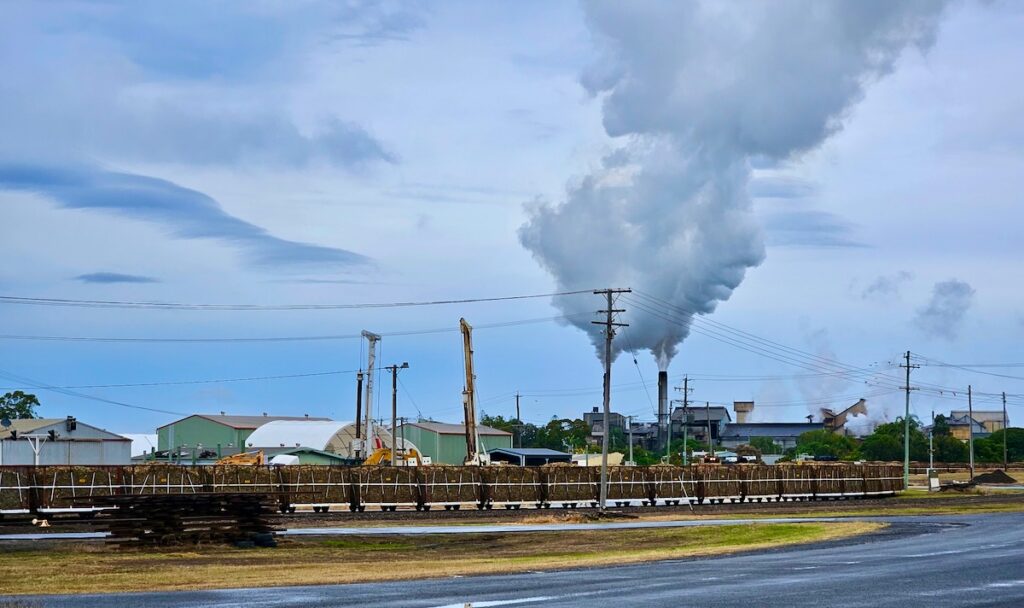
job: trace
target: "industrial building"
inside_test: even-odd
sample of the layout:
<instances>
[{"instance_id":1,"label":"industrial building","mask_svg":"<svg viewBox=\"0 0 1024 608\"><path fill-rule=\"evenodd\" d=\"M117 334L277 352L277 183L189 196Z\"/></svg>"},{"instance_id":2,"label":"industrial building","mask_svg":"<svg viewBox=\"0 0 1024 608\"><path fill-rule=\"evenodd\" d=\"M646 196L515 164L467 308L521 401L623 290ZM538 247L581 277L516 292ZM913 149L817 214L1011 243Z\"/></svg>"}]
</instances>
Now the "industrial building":
<instances>
[{"instance_id":1,"label":"industrial building","mask_svg":"<svg viewBox=\"0 0 1024 608\"><path fill-rule=\"evenodd\" d=\"M768 438L783 449L796 448L800 435L807 432L825 429L824 423L783 423L734 423L726 426L721 437L721 446L728 448L734 448L740 445L749 444L753 438Z\"/></svg>"},{"instance_id":2,"label":"industrial building","mask_svg":"<svg viewBox=\"0 0 1024 608\"><path fill-rule=\"evenodd\" d=\"M326 421L326 418L264 416L252 416L195 414L157 428L159 452L175 451L182 447L191 449L202 448L215 452L227 454L235 453L244 448L250 435L261 426L270 422L282 420L296 421L301 420Z\"/></svg>"},{"instance_id":3,"label":"industrial building","mask_svg":"<svg viewBox=\"0 0 1024 608\"><path fill-rule=\"evenodd\" d=\"M592 411L583 413L583 420L591 430L590 434L590 438L596 442L600 441L603 436L605 427L603 411L599 407L595 406ZM626 423L626 417L621 414L610 412L609 417L609 428L625 431Z\"/></svg>"},{"instance_id":4,"label":"industrial building","mask_svg":"<svg viewBox=\"0 0 1024 608\"><path fill-rule=\"evenodd\" d=\"M260 426L246 440L246 451L263 449L265 454L269 454L276 449L285 448L306 448L347 458L356 458L352 444L356 437L356 424L352 422L342 422L327 420L302 419L300 420L275 420ZM374 435L377 447L392 448L392 439L390 431L382 426L374 425ZM406 450L416 449L416 445L407 438L403 444L401 437L398 444Z\"/></svg>"},{"instance_id":5,"label":"industrial building","mask_svg":"<svg viewBox=\"0 0 1024 608\"><path fill-rule=\"evenodd\" d=\"M572 454L544 448L496 448L487 451L491 458L492 463L506 463L521 466L539 466L560 462L567 463L572 461Z\"/></svg>"},{"instance_id":6,"label":"industrial building","mask_svg":"<svg viewBox=\"0 0 1024 608\"><path fill-rule=\"evenodd\" d=\"M10 421L10 425L0 426L0 466L24 465L126 465L131 463L131 440L127 438L78 421L73 416L62 419L16 419Z\"/></svg>"},{"instance_id":7,"label":"industrial building","mask_svg":"<svg viewBox=\"0 0 1024 608\"><path fill-rule=\"evenodd\" d=\"M968 410L954 410L951 411L949 420L956 419L966 422L966 418L970 417L983 427L982 433L989 434L1004 429L1004 412L1000 410L975 410L971 412ZM968 428L964 425L963 430L965 435L962 439L967 439L966 433ZM1008 426L1008 420L1006 420L1006 426Z\"/></svg>"},{"instance_id":8,"label":"industrial building","mask_svg":"<svg viewBox=\"0 0 1024 608\"><path fill-rule=\"evenodd\" d=\"M406 422L398 431L399 436L414 444L422 455L430 458L433 464L463 464L467 456L466 427L461 424L450 424L434 422ZM498 448L512 448L513 434L491 427L477 425L477 433L480 439L480 451L485 452Z\"/></svg>"},{"instance_id":9,"label":"industrial building","mask_svg":"<svg viewBox=\"0 0 1024 608\"><path fill-rule=\"evenodd\" d=\"M684 434L683 427L685 423L687 436L700 441L707 442L708 429L710 420L710 426L711 440L717 443L720 439L727 425L731 423L732 419L727 408L723 406L712 406L708 407L696 405L692 405L686 408L676 407L671 413L671 435L673 439L683 438Z\"/></svg>"}]
</instances>

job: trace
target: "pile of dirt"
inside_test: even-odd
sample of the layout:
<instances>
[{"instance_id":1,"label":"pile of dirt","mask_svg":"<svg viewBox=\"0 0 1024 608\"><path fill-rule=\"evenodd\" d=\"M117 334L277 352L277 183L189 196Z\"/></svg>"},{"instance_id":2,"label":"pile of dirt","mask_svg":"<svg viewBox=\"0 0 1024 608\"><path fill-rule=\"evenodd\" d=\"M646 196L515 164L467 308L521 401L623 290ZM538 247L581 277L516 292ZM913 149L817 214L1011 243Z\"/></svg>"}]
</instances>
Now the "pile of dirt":
<instances>
[{"instance_id":1,"label":"pile of dirt","mask_svg":"<svg viewBox=\"0 0 1024 608\"><path fill-rule=\"evenodd\" d=\"M975 483L990 484L1014 484L1018 483L1017 480L1009 476L1002 470L997 470L976 476L972 479Z\"/></svg>"}]
</instances>

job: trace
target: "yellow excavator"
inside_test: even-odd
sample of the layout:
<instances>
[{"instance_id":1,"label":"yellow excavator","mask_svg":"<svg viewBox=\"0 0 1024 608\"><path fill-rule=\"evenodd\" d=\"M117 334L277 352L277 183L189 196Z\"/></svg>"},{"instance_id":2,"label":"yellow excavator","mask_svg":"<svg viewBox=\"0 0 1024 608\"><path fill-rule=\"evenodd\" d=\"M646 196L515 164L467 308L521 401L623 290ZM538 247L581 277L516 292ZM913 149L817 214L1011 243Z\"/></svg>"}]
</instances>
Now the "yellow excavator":
<instances>
[{"instance_id":1,"label":"yellow excavator","mask_svg":"<svg viewBox=\"0 0 1024 608\"><path fill-rule=\"evenodd\" d=\"M251 465L260 466L266 464L266 460L263 450L259 450L251 452L243 452L223 457L216 462L217 465Z\"/></svg>"},{"instance_id":2,"label":"yellow excavator","mask_svg":"<svg viewBox=\"0 0 1024 608\"><path fill-rule=\"evenodd\" d=\"M398 451L396 462L399 466L421 466L423 462L419 452L413 448ZM382 447L374 450L368 458L362 463L365 465L373 465L390 464L391 460L391 449L386 447Z\"/></svg>"}]
</instances>

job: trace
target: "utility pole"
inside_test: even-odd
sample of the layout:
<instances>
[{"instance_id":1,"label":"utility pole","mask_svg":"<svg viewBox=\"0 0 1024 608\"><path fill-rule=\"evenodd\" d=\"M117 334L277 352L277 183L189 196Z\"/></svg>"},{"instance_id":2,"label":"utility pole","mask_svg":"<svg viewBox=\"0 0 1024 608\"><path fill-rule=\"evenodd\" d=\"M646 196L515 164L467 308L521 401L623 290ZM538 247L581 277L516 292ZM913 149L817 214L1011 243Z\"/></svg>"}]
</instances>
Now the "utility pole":
<instances>
[{"instance_id":1,"label":"utility pole","mask_svg":"<svg viewBox=\"0 0 1024 608\"><path fill-rule=\"evenodd\" d=\"M607 490L607 466L609 446L610 397L612 356L611 346L616 327L626 327L628 324L614 322L614 313L624 312L624 309L614 309L614 298L617 294L626 293L631 293L631 289L616 289L594 290L594 295L605 295L607 308L597 312L606 314L605 321L592 321L592 323L605 326L604 378L603 391L603 420L602 451L600 483L600 511L604 512L606 508Z\"/></svg>"},{"instance_id":2,"label":"utility pole","mask_svg":"<svg viewBox=\"0 0 1024 608\"><path fill-rule=\"evenodd\" d=\"M683 466L687 466L687 447L688 439L688 408L684 405L683 414L683 433L684 447L682 455L682 462Z\"/></svg>"},{"instance_id":3,"label":"utility pole","mask_svg":"<svg viewBox=\"0 0 1024 608\"><path fill-rule=\"evenodd\" d=\"M634 463L633 458L633 445L632 424L632 420L633 416L627 416L627 424L629 447L629 461L631 465Z\"/></svg>"},{"instance_id":4,"label":"utility pole","mask_svg":"<svg viewBox=\"0 0 1024 608\"><path fill-rule=\"evenodd\" d=\"M935 418L934 410L931 411L931 426L929 430L929 463L928 476L930 480L931 472L934 467L934 456L933 437ZM929 491L931 489L929 484Z\"/></svg>"},{"instance_id":5,"label":"utility pole","mask_svg":"<svg viewBox=\"0 0 1024 608\"><path fill-rule=\"evenodd\" d=\"M904 441L904 483L905 489L909 488L909 468L910 452L909 448L910 436L910 393L913 389L910 385L910 370L920 366L911 364L911 353L908 349L905 354L905 364L901 365L906 370L905 391Z\"/></svg>"},{"instance_id":6,"label":"utility pole","mask_svg":"<svg viewBox=\"0 0 1024 608\"><path fill-rule=\"evenodd\" d=\"M684 428L684 436L683 457L684 465L686 458L685 454L686 450L686 427L687 425L686 414L688 406L688 395L693 389L689 387L688 380L688 375L684 375L684 382L682 387L676 387L676 390L682 391L683 395L682 403L683 409L683 417L682 424ZM670 412L669 421L669 444L671 441L672 416Z\"/></svg>"},{"instance_id":7,"label":"utility pole","mask_svg":"<svg viewBox=\"0 0 1024 608\"><path fill-rule=\"evenodd\" d=\"M396 364L394 365L385 367L385 369L391 372L392 376L392 405L391 428L391 466L396 466L398 448L396 423L397 421L397 375L399 369L407 369L409 366L407 362L403 362L400 366ZM404 442L401 448L404 454Z\"/></svg>"},{"instance_id":8,"label":"utility pole","mask_svg":"<svg viewBox=\"0 0 1024 608\"><path fill-rule=\"evenodd\" d=\"M520 415L520 393L517 391L515 396L516 400L516 419L517 439L518 447L522 449L522 441L521 436L522 426L522 421Z\"/></svg>"},{"instance_id":9,"label":"utility pole","mask_svg":"<svg viewBox=\"0 0 1024 608\"><path fill-rule=\"evenodd\" d=\"M1007 427L1008 423L1007 419L1006 400L1006 394L1004 390L1002 393L1002 406L1003 422L1002 426L1003 434L1003 455L1004 473L1008 467L1007 434Z\"/></svg>"},{"instance_id":10,"label":"utility pole","mask_svg":"<svg viewBox=\"0 0 1024 608\"><path fill-rule=\"evenodd\" d=\"M363 373L360 369L357 374L357 392L356 405L355 428L355 437L357 446L361 444L362 410ZM362 446L355 451L354 457L361 458L363 453Z\"/></svg>"},{"instance_id":11,"label":"utility pole","mask_svg":"<svg viewBox=\"0 0 1024 608\"><path fill-rule=\"evenodd\" d=\"M968 423L969 429L969 454L970 477L973 481L975 474L973 433L974 427L972 396L972 388L969 384L968 389L969 419Z\"/></svg>"},{"instance_id":12,"label":"utility pole","mask_svg":"<svg viewBox=\"0 0 1024 608\"><path fill-rule=\"evenodd\" d=\"M710 455L712 459L717 458L713 448L712 434L711 430L710 407L709 402L706 402L706 414L707 434L707 438L709 449ZM712 460L712 462L717 462L717 460Z\"/></svg>"}]
</instances>

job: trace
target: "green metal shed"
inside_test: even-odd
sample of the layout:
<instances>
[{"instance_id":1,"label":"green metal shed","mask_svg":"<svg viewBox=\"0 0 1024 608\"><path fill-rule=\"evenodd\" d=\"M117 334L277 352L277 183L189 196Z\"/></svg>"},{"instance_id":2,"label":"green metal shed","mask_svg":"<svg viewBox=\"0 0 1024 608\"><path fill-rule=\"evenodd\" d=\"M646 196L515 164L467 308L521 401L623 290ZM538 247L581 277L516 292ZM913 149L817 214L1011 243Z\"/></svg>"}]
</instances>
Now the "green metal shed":
<instances>
[{"instance_id":1,"label":"green metal shed","mask_svg":"<svg viewBox=\"0 0 1024 608\"><path fill-rule=\"evenodd\" d=\"M432 422L407 423L398 431L399 437L403 436L417 447L422 455L430 457L433 464L443 464L460 465L464 463L466 456L465 426L460 424L451 424ZM513 434L490 427L478 425L478 434L480 438L480 449L484 452L497 448L512 448Z\"/></svg>"},{"instance_id":2,"label":"green metal shed","mask_svg":"<svg viewBox=\"0 0 1024 608\"><path fill-rule=\"evenodd\" d=\"M195 414L157 428L159 451L173 450L182 446L194 447L200 445L209 449L216 449L219 445L225 453L233 453L244 447L247 439L257 428L269 422L277 420L328 420L324 418L291 417L273 416L252 416Z\"/></svg>"}]
</instances>

